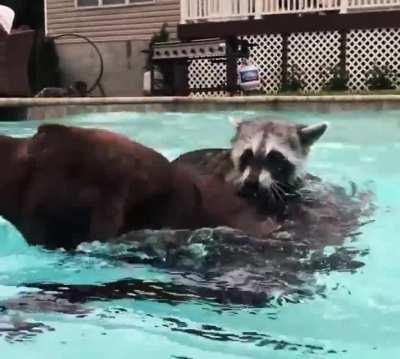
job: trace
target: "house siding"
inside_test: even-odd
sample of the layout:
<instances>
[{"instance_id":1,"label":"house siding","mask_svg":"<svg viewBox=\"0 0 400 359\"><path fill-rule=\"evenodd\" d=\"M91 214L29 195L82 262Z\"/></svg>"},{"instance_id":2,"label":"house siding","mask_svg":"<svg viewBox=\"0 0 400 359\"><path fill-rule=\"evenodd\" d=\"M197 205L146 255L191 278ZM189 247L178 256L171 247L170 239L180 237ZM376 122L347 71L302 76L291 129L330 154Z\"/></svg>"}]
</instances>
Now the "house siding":
<instances>
[{"instance_id":1,"label":"house siding","mask_svg":"<svg viewBox=\"0 0 400 359\"><path fill-rule=\"evenodd\" d=\"M151 4L141 4L116 7L84 8L75 8L75 0L46 0L47 16L47 32L49 36L55 36L67 33L75 33L88 37L95 42L104 41L147 40L156 32L160 30L162 24L166 23L173 39L176 35L176 27L180 18L180 0L156 0ZM63 38L63 42L68 41L77 41L76 39L72 39Z\"/></svg>"},{"instance_id":2,"label":"house siding","mask_svg":"<svg viewBox=\"0 0 400 359\"><path fill-rule=\"evenodd\" d=\"M96 96L137 96L143 94L143 75L146 57L143 51L148 49L149 40L153 34L159 31L164 23L168 24L168 29L172 39L176 38L176 30L180 17L180 0L155 0L154 3L131 5L115 7L75 8L75 0L46 0L46 27L48 36L53 37L59 35L72 33L87 37L95 43L100 52L104 65L104 71L101 81L101 87L104 92L97 88L89 95ZM63 86L68 87L75 81L85 81L90 87L98 76L100 68L98 55L90 45L83 39L67 35L56 40L57 50L59 57Z\"/></svg>"}]
</instances>

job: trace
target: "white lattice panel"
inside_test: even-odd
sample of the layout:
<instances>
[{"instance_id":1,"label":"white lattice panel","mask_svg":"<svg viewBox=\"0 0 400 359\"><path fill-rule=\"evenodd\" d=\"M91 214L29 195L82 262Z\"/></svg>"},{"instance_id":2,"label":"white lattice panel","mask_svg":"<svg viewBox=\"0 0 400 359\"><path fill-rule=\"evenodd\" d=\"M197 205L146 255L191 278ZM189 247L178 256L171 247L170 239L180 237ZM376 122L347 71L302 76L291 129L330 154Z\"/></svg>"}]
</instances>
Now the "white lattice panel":
<instances>
[{"instance_id":1,"label":"white lattice panel","mask_svg":"<svg viewBox=\"0 0 400 359\"><path fill-rule=\"evenodd\" d=\"M372 68L374 62L379 66L388 66L396 72L400 74L400 29L373 29L371 30L352 30L347 34L346 53L346 66L349 73L349 79L348 86L350 90L356 91L367 90L365 73ZM399 84L396 80L395 76L393 76L394 85L399 88Z\"/></svg>"},{"instance_id":2,"label":"white lattice panel","mask_svg":"<svg viewBox=\"0 0 400 359\"><path fill-rule=\"evenodd\" d=\"M197 93L192 92L190 95L191 97L195 97L199 98L212 96L215 97L220 97L227 96L227 93L224 91L211 91L205 92L207 91L203 91L201 92L195 92Z\"/></svg>"},{"instance_id":3,"label":"white lattice panel","mask_svg":"<svg viewBox=\"0 0 400 359\"><path fill-rule=\"evenodd\" d=\"M323 85L323 77L320 72L325 68L333 67L339 63L340 49L340 34L337 30L333 32L315 32L295 33L288 36L288 65L296 65L302 74L303 81L305 82L304 92L317 92L321 90ZM325 80L329 80L328 76Z\"/></svg>"},{"instance_id":4,"label":"white lattice panel","mask_svg":"<svg viewBox=\"0 0 400 359\"><path fill-rule=\"evenodd\" d=\"M197 59L192 61L189 66L189 88L192 89L207 88L214 87L226 84L226 64L222 63L214 63L209 59ZM203 93L192 93L192 96L203 96L207 95L212 96L223 96L223 92L219 92L207 93L201 92Z\"/></svg>"},{"instance_id":5,"label":"white lattice panel","mask_svg":"<svg viewBox=\"0 0 400 359\"><path fill-rule=\"evenodd\" d=\"M259 35L242 37L251 43L257 45L250 49L250 61L259 67L262 86L262 90L267 93L277 93L280 87L281 80L282 48L282 36L278 34L276 35ZM226 64L216 64L206 59L197 59L192 61L189 67L189 85L191 89L195 88L214 87L226 83ZM223 96L226 92L221 91L210 93L200 93L192 94L192 96Z\"/></svg>"},{"instance_id":6,"label":"white lattice panel","mask_svg":"<svg viewBox=\"0 0 400 359\"><path fill-rule=\"evenodd\" d=\"M367 90L366 83L366 72L371 69L374 63L380 66L388 66L396 73L400 73L400 29L372 29L370 30L354 30L347 33L346 52L346 67L349 74L348 86L350 90L355 91ZM328 32L296 33L288 36L288 65L297 65L302 74L305 85L304 92L319 92L324 84L329 79L320 75L324 69L340 64L340 35L338 31ZM282 48L282 35L258 35L243 37L250 42L258 45L250 49L250 61L259 67L262 83L262 88L264 92L273 94L278 92L281 84ZM215 87L226 83L226 65L222 63L217 64L205 59L196 59L189 65L189 88ZM195 96L223 96L227 94L223 91L209 93L203 92L191 95ZM392 79L397 88L400 88L400 84L394 75Z\"/></svg>"},{"instance_id":7,"label":"white lattice panel","mask_svg":"<svg viewBox=\"0 0 400 359\"><path fill-rule=\"evenodd\" d=\"M282 62L282 37L280 34L272 35L259 35L242 37L251 43L258 45L250 49L250 61L259 67L262 86L263 91L267 93L273 94L278 92L281 84Z\"/></svg>"}]
</instances>

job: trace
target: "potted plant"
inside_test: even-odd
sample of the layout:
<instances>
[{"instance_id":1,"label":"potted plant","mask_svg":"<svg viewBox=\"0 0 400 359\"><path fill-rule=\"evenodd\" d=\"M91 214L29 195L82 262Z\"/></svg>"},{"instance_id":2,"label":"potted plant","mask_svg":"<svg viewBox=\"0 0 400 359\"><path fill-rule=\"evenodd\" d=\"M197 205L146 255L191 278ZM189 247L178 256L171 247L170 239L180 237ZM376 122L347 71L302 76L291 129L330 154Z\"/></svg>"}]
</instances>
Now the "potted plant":
<instances>
[{"instance_id":1,"label":"potted plant","mask_svg":"<svg viewBox=\"0 0 400 359\"><path fill-rule=\"evenodd\" d=\"M321 73L320 73L323 80L323 91L344 91L348 90L349 72L346 70L342 69L340 65L334 65L336 66L326 67L322 68Z\"/></svg>"},{"instance_id":2,"label":"potted plant","mask_svg":"<svg viewBox=\"0 0 400 359\"><path fill-rule=\"evenodd\" d=\"M366 84L369 90L386 90L395 89L396 86L394 84L392 78L394 78L396 75L395 71L387 64L380 67L375 61L371 69L365 73L366 80Z\"/></svg>"},{"instance_id":3,"label":"potted plant","mask_svg":"<svg viewBox=\"0 0 400 359\"><path fill-rule=\"evenodd\" d=\"M305 86L305 84L303 80L303 75L299 68L296 64L292 64L288 66L287 73L286 81L283 81L280 88L279 92L299 92L303 90Z\"/></svg>"}]
</instances>

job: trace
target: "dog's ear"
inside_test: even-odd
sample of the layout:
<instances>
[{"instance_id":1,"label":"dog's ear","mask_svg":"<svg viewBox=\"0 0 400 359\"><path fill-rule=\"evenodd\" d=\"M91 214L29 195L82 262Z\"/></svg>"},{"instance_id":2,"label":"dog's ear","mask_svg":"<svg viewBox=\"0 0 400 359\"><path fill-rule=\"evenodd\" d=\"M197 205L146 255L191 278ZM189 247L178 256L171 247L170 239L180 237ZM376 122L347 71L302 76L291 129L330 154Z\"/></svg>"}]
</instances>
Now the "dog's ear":
<instances>
[{"instance_id":1,"label":"dog's ear","mask_svg":"<svg viewBox=\"0 0 400 359\"><path fill-rule=\"evenodd\" d=\"M298 134L301 142L304 146L311 146L324 134L328 127L328 123L322 122L324 123L313 124L315 125L303 126L299 126L298 130Z\"/></svg>"}]
</instances>

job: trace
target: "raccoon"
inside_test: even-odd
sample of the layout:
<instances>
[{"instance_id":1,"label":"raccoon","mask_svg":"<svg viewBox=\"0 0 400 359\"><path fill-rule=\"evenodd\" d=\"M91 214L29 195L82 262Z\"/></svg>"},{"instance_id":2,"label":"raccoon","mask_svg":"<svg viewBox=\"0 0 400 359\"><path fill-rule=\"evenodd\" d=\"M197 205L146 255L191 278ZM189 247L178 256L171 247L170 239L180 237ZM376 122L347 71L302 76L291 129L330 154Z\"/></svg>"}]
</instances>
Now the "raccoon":
<instances>
[{"instance_id":1,"label":"raccoon","mask_svg":"<svg viewBox=\"0 0 400 359\"><path fill-rule=\"evenodd\" d=\"M276 202L283 202L288 195L295 194L295 189L301 186L305 165L311 146L324 134L328 127L327 123L320 123L312 125L301 125L284 122L280 120L261 120L254 119L246 121L235 120L236 133L231 142L233 147L230 152L233 169L227 174L226 180L234 185L242 196L264 196Z\"/></svg>"}]
</instances>

